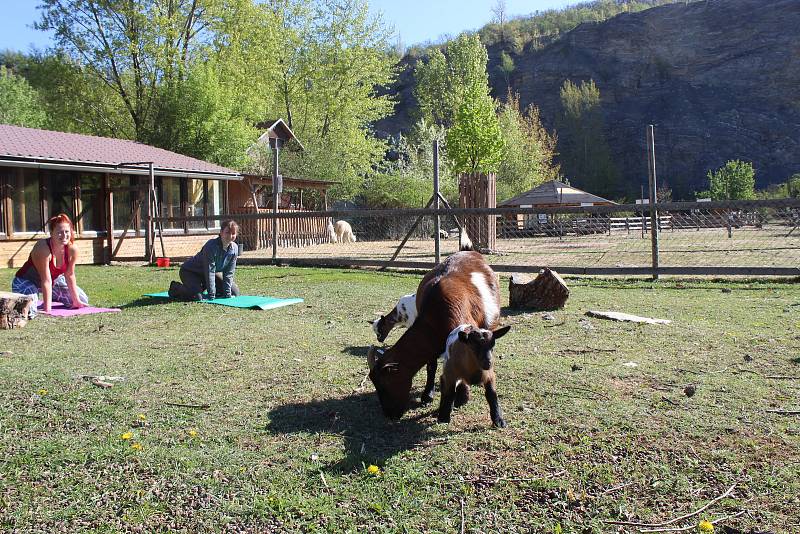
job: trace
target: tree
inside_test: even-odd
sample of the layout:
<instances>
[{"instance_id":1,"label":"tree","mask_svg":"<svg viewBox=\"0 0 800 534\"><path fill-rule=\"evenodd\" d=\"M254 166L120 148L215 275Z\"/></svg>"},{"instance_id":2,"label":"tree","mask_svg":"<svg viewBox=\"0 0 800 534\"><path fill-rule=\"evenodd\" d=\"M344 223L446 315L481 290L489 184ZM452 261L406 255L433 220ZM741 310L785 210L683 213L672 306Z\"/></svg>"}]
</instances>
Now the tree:
<instances>
[{"instance_id":1,"label":"tree","mask_svg":"<svg viewBox=\"0 0 800 534\"><path fill-rule=\"evenodd\" d=\"M28 127L39 128L46 126L47 119L40 96L23 77L17 76L3 65L0 65L0 124L9 124Z\"/></svg>"},{"instance_id":2,"label":"tree","mask_svg":"<svg viewBox=\"0 0 800 534\"><path fill-rule=\"evenodd\" d=\"M456 115L453 127L446 133L446 146L449 159L455 173L481 172L486 173L496 171L503 157L504 144L496 112L496 103L488 93L488 87L475 84L465 95Z\"/></svg>"},{"instance_id":3,"label":"tree","mask_svg":"<svg viewBox=\"0 0 800 534\"><path fill-rule=\"evenodd\" d=\"M500 108L498 119L504 142L505 152L497 171L497 198L504 200L530 189L543 182L559 178L560 173L558 165L554 163L555 151L557 140L555 135L550 133L542 126L538 108L530 104L523 114L519 107L519 95L509 92L506 101Z\"/></svg>"},{"instance_id":4,"label":"tree","mask_svg":"<svg viewBox=\"0 0 800 534\"><path fill-rule=\"evenodd\" d=\"M486 49L477 35L461 34L447 45L446 54L436 48L431 54L428 62L418 62L415 71L416 84L415 92L419 105L420 117L428 121L448 127L452 125L466 93L478 84L483 84L488 88L488 76L486 68L488 57Z\"/></svg>"},{"instance_id":5,"label":"tree","mask_svg":"<svg viewBox=\"0 0 800 534\"><path fill-rule=\"evenodd\" d=\"M515 65L510 55L505 51L501 51L499 64L498 69L504 77L507 87L510 91L510 77L515 68Z\"/></svg>"},{"instance_id":6,"label":"tree","mask_svg":"<svg viewBox=\"0 0 800 534\"><path fill-rule=\"evenodd\" d=\"M786 196L789 198L800 198L800 173L796 173L789 178L786 183Z\"/></svg>"},{"instance_id":7,"label":"tree","mask_svg":"<svg viewBox=\"0 0 800 534\"><path fill-rule=\"evenodd\" d=\"M755 172L751 163L738 160L731 160L715 171L708 171L707 176L709 183L709 189L712 200L742 200L755 198L754 188L755 186Z\"/></svg>"},{"instance_id":8,"label":"tree","mask_svg":"<svg viewBox=\"0 0 800 534\"><path fill-rule=\"evenodd\" d=\"M291 128L306 148L303 152L286 151L282 165L287 173L310 178L333 179L341 183L330 192L336 197L352 199L357 195L366 175L379 164L386 150L386 144L374 136L371 130L372 123L391 114L394 104L385 88L394 80L397 59L390 51L390 34L380 18L370 16L365 0L320 0L311 5L300 0L273 0L268 4L280 23L272 51L278 59L279 68L269 76L273 98L266 107L279 116L287 117ZM256 163L256 167L269 165L266 159Z\"/></svg>"},{"instance_id":9,"label":"tree","mask_svg":"<svg viewBox=\"0 0 800 534\"><path fill-rule=\"evenodd\" d=\"M225 3L220 0L150 0L134 2L126 0L43 0L39 8L42 14L41 20L35 24L37 29L53 31L58 45L71 58L86 69L86 73L103 83L119 96L132 121L134 139L147 142L147 134L151 118L156 111L157 89L160 85L169 86L176 80L182 80L190 63L194 58L199 48L211 41L216 17L224 13L221 6L225 4L225 14L232 15L238 5L250 3L243 0Z\"/></svg>"},{"instance_id":10,"label":"tree","mask_svg":"<svg viewBox=\"0 0 800 534\"><path fill-rule=\"evenodd\" d=\"M496 21L499 26L500 34L500 40L501 44L505 44L505 37L504 32L505 26L507 19L507 15L506 0L497 0L491 10L494 16L494 20Z\"/></svg>"},{"instance_id":11,"label":"tree","mask_svg":"<svg viewBox=\"0 0 800 534\"><path fill-rule=\"evenodd\" d=\"M558 118L559 146L563 173L569 177L574 185L585 189L592 193L608 196L617 196L621 193L618 173L612 161L608 144L605 137L603 119L600 107L600 93L593 81L582 81L579 86L567 79L562 86L560 93L562 112Z\"/></svg>"}]
</instances>

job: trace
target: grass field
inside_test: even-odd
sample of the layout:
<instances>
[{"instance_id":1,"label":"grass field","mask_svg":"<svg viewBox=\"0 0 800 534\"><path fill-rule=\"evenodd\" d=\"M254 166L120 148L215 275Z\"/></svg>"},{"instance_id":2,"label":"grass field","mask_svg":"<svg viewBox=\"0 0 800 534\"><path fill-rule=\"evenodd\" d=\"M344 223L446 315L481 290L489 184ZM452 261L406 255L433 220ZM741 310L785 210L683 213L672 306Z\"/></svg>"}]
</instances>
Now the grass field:
<instances>
[{"instance_id":1,"label":"grass field","mask_svg":"<svg viewBox=\"0 0 800 534\"><path fill-rule=\"evenodd\" d=\"M392 307L397 297L416 288L420 275L291 268L241 267L236 276L245 293L304 298L306 303L264 312L197 304L150 302L140 294L165 289L178 270L137 267L78 267L79 281L96 304L123 306L123 313L58 319L39 317L22 329L0 332L0 527L0 531L21 532L220 532L637 532L635 527L609 525L607 520L659 523L696 510L735 484L732 495L673 527L743 513L718 524L716 532L796 532L800 523L800 416L768 411L800 409L800 285L774 281L726 282L568 279L573 293L566 308L547 321L538 313L503 312L512 328L496 347L499 396L510 427L492 430L482 394L454 413L451 425L436 425L435 406L416 406L397 424L383 419L370 381L364 382L366 350L374 338L365 320ZM639 325L584 318L587 309L611 309L673 320L671 325ZM110 390L96 387L78 375L124 376ZM8 288L13 271L2 270L0 284ZM682 392L690 383L697 388L692 398ZM371 464L381 468L377 477L366 470ZM417 394L425 377L417 376Z\"/></svg>"}]
</instances>

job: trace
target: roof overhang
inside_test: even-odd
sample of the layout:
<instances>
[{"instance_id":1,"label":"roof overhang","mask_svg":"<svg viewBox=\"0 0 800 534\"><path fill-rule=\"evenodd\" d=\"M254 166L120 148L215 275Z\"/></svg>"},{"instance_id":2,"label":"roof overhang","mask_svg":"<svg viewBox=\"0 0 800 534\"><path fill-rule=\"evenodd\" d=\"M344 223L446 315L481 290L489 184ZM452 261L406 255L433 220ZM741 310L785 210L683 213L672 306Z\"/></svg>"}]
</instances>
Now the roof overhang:
<instances>
[{"instance_id":1,"label":"roof overhang","mask_svg":"<svg viewBox=\"0 0 800 534\"><path fill-rule=\"evenodd\" d=\"M132 166L124 166L115 165L99 163L49 160L45 158L13 158L0 156L0 167L14 167L83 172L92 172L128 175L149 175L149 167L140 165ZM154 167L154 175L163 177L226 180L241 181L242 174L218 173L203 171L196 171L181 169L170 169Z\"/></svg>"}]
</instances>

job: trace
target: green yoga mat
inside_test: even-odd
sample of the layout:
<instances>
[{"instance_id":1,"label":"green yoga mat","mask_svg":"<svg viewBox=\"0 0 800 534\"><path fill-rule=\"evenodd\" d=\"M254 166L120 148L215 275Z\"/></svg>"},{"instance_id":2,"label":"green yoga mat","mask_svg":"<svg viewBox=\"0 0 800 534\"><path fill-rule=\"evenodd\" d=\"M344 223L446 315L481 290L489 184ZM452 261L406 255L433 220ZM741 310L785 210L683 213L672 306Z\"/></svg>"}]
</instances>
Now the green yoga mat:
<instances>
[{"instance_id":1,"label":"green yoga mat","mask_svg":"<svg viewBox=\"0 0 800 534\"><path fill-rule=\"evenodd\" d=\"M238 308L255 309L266 310L304 302L302 298L290 298L284 299L280 298L257 296L242 296L227 298L219 298L211 300L204 300L199 302L234 307ZM145 296L157 298L170 298L167 292L145 294Z\"/></svg>"}]
</instances>

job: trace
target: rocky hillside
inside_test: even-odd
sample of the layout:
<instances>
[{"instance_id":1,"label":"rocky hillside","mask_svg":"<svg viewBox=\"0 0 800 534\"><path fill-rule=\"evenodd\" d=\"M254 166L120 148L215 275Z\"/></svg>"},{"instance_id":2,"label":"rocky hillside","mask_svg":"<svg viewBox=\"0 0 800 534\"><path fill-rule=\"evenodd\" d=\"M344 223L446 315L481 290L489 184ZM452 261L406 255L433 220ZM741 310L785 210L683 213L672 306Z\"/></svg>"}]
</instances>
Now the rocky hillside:
<instances>
[{"instance_id":1,"label":"rocky hillside","mask_svg":"<svg viewBox=\"0 0 800 534\"><path fill-rule=\"evenodd\" d=\"M560 110L559 89L566 78L576 82L593 79L600 90L608 140L615 160L626 184L633 189L646 180L645 125L655 124L658 180L668 183L678 197L688 197L694 189L703 189L706 172L736 158L754 162L759 186L780 182L800 169L800 0L710 0L685 4L679 3L630 14L622 14L602 23L582 24L545 48L513 56L516 68L511 77L512 89L520 93L522 105L533 103L540 107L545 124L552 128ZM400 100L395 118L376 126L387 133L406 129L415 104L412 95L413 77L407 69L400 78L397 88ZM501 49L491 48L489 68L494 91L501 97L506 89L495 67Z\"/></svg>"}]
</instances>

